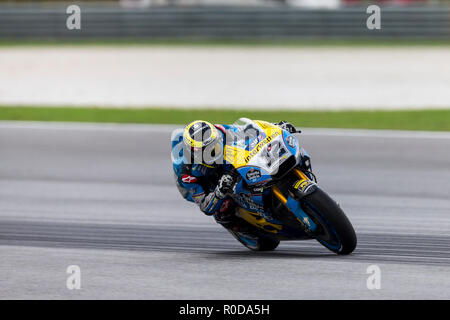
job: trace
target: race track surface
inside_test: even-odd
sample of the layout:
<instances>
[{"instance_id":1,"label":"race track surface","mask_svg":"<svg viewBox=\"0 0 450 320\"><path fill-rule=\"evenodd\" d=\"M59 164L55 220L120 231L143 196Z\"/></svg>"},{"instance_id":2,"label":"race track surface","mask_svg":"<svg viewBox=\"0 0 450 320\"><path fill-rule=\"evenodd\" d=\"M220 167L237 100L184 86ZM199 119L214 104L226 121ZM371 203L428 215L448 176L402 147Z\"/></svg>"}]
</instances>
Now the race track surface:
<instances>
[{"instance_id":1,"label":"race track surface","mask_svg":"<svg viewBox=\"0 0 450 320\"><path fill-rule=\"evenodd\" d=\"M183 200L174 186L169 153L169 139L172 126L20 123L0 122L0 299L44 298L75 299L286 299L450 299L450 134L347 130L306 129L300 137L303 145L312 155L314 170L322 187L338 200L355 227L358 237L358 247L352 256L342 257L334 255L314 241L283 242L275 252L257 253L247 250L211 219L203 215L194 205ZM67 268L70 264L81 267L82 290L66 289ZM381 268L381 290L367 289L367 267L374 264Z\"/></svg>"}]
</instances>

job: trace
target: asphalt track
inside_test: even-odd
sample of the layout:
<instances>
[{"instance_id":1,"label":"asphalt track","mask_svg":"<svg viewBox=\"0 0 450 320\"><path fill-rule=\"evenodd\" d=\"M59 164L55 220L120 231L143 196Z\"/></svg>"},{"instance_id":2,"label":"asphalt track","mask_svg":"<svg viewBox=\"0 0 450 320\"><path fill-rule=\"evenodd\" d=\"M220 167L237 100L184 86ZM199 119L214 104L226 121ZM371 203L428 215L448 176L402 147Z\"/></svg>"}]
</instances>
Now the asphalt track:
<instances>
[{"instance_id":1,"label":"asphalt track","mask_svg":"<svg viewBox=\"0 0 450 320\"><path fill-rule=\"evenodd\" d=\"M358 237L358 247L352 256L338 257L313 241L283 242L275 252L255 253L243 247L210 218L205 216L192 204L185 202L174 187L169 154L169 138L172 127L164 126L22 123L0 122L0 299L100 299L399 299L450 299L450 134L346 130L305 129L300 141L312 155L314 168L321 186L340 202L355 227ZM67 268L70 264L81 267L81 290L66 289ZM369 290L366 285L368 265L377 264L381 270L381 290Z\"/></svg>"}]
</instances>

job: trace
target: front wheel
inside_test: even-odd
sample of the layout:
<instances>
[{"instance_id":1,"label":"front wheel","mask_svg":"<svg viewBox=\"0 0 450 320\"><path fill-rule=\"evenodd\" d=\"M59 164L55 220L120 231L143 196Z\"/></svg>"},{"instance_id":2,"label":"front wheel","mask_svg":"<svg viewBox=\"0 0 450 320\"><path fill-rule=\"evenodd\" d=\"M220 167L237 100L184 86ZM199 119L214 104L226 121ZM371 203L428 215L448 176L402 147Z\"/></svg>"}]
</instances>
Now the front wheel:
<instances>
[{"instance_id":1,"label":"front wheel","mask_svg":"<svg viewBox=\"0 0 450 320\"><path fill-rule=\"evenodd\" d=\"M357 243L357 238L353 226L343 211L337 203L321 189L318 189L310 194L302 198L302 207L307 214L317 225L317 229L314 233L315 238L324 246L335 253L343 255L353 252Z\"/></svg>"}]
</instances>

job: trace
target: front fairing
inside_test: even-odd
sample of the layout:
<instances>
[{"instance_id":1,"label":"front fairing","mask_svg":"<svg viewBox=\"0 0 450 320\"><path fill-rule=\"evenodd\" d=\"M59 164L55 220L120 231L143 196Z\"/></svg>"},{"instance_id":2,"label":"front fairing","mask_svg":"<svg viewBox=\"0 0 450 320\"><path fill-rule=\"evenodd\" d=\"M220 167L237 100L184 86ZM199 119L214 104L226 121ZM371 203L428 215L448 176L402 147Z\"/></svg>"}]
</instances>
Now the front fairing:
<instances>
[{"instance_id":1,"label":"front fairing","mask_svg":"<svg viewBox=\"0 0 450 320\"><path fill-rule=\"evenodd\" d=\"M241 118L233 127L233 129L227 137L224 152L225 161L233 166L249 186L258 185L264 185L288 172L294 166L300 162L300 148L298 140L295 136L273 124L263 121ZM284 166L288 161L289 167Z\"/></svg>"}]
</instances>

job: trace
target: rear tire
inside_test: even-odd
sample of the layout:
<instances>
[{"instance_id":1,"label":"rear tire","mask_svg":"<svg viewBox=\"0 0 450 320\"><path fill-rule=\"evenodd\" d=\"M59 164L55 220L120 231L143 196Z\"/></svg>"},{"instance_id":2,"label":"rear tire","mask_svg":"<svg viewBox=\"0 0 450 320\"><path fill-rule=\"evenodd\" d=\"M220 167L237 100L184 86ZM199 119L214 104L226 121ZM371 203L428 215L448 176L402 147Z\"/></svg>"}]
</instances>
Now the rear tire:
<instances>
[{"instance_id":1,"label":"rear tire","mask_svg":"<svg viewBox=\"0 0 450 320\"><path fill-rule=\"evenodd\" d=\"M278 246L280 242L281 241L269 238L260 238L260 247L258 251L271 251L275 250Z\"/></svg>"},{"instance_id":2,"label":"rear tire","mask_svg":"<svg viewBox=\"0 0 450 320\"><path fill-rule=\"evenodd\" d=\"M279 240L267 237L259 236L247 233L242 233L228 230L233 236L235 238L244 245L244 246L253 251L271 251L275 250L278 246L280 242Z\"/></svg>"},{"instance_id":3,"label":"rear tire","mask_svg":"<svg viewBox=\"0 0 450 320\"><path fill-rule=\"evenodd\" d=\"M305 196L301 201L302 201L305 211L316 222L321 221L317 224L322 224L327 234L327 238L321 238L321 235L317 235L316 238L320 243L330 250L338 254L343 255L350 254L356 248L357 238L353 226L341 208L330 196L320 189L318 189L310 194Z\"/></svg>"}]
</instances>

